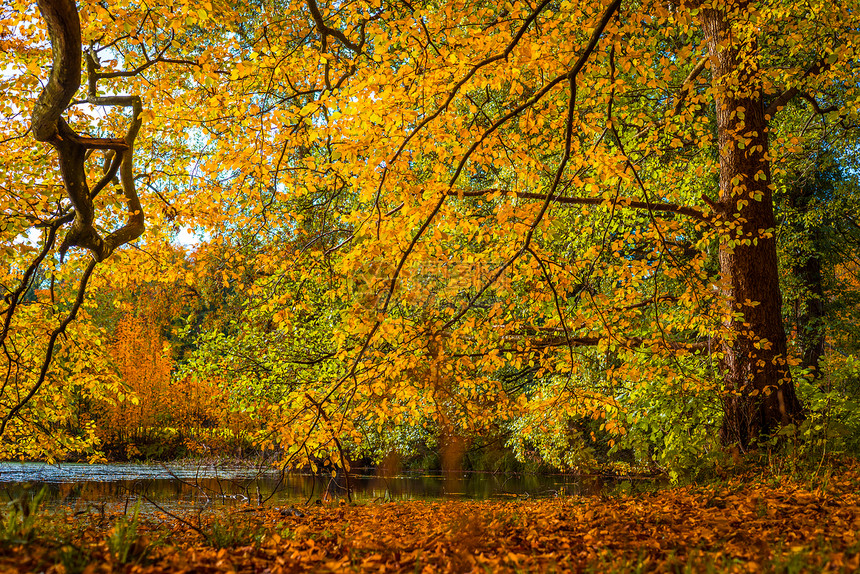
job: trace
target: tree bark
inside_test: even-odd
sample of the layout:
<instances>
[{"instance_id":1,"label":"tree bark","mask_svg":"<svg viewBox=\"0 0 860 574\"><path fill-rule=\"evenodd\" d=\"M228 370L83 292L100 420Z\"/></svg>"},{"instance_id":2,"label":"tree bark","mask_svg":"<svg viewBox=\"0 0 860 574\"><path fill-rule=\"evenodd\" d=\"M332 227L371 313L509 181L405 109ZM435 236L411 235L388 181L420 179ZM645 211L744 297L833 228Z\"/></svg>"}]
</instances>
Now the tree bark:
<instances>
[{"instance_id":1,"label":"tree bark","mask_svg":"<svg viewBox=\"0 0 860 574\"><path fill-rule=\"evenodd\" d=\"M724 295L730 306L726 311L724 322L726 333L722 347L721 367L725 385L724 416L721 437L725 444L736 444L744 450L754 445L755 440L801 418L802 412L787 363L787 342L781 314L782 302L779 283L771 177L768 154L768 119L764 113L763 96L757 78L754 40L738 41L734 34L732 19L742 19L747 5L742 2L727 9L711 8L702 11L702 21L707 39L715 94L720 166L719 197L716 203L717 215L724 225L719 256Z\"/></svg>"},{"instance_id":2,"label":"tree bark","mask_svg":"<svg viewBox=\"0 0 860 574\"><path fill-rule=\"evenodd\" d=\"M95 105L115 105L132 108L132 116L126 136L122 138L93 138L81 136L70 127L62 116L80 87L82 57L80 20L74 0L38 0L38 6L47 26L52 49L52 61L51 74L34 106L31 121L31 129L36 140L50 143L57 150L60 168L67 194L74 209L74 220L60 248L61 257L69 247L76 246L88 249L96 261L102 261L111 255L116 248L139 237L144 232L144 214L134 185L133 170L133 145L141 126L142 103L138 96L121 96L97 97L95 85L100 76L92 65L89 71L88 102ZM95 189L90 189L87 182L85 164L89 149L115 150L118 162L128 213L127 223L104 238L95 227L96 215L93 200L99 188L110 180L105 178Z\"/></svg>"}]
</instances>

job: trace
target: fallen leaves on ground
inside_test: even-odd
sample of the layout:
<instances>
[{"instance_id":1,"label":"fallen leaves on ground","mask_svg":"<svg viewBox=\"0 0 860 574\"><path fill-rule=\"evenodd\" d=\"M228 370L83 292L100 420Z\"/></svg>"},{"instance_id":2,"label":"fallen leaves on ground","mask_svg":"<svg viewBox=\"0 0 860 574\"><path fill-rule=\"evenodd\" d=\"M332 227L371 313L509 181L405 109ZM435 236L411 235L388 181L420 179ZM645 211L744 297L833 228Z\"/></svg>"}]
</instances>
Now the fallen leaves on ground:
<instances>
[{"instance_id":1,"label":"fallen leaves on ground","mask_svg":"<svg viewBox=\"0 0 860 574\"><path fill-rule=\"evenodd\" d=\"M676 488L647 494L506 501L419 501L378 504L299 507L300 513L284 508L243 508L185 518L195 528L167 516L143 516L129 555L136 558L129 564L119 564L106 543L117 522L91 515L72 540L59 524L53 542L46 531L30 543L0 547L0 570L12 572L45 571L53 574L75 570L85 572L246 572L274 574L284 572L385 572L552 571L607 572L649 571L784 572L819 571L848 572L860 571L860 474L848 473L830 480L826 487L809 488L793 482L731 483L717 486Z\"/></svg>"}]
</instances>

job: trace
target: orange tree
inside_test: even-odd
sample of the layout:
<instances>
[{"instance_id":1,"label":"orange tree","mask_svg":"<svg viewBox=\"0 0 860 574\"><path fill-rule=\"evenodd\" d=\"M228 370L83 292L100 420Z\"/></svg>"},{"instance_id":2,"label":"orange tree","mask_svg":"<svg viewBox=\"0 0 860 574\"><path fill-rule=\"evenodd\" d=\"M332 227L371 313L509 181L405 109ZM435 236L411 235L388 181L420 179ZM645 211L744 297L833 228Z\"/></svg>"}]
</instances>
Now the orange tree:
<instances>
[{"instance_id":1,"label":"orange tree","mask_svg":"<svg viewBox=\"0 0 860 574\"><path fill-rule=\"evenodd\" d=\"M857 8L843 3L697 1L648 4L585 0L495 4L478 1L384 4L371 0L326 5L310 0L299 3L173 3L160 10L130 3L85 4L83 35L55 23L53 78L33 115L34 135L56 146L71 205L54 218L35 222L57 230L79 218L58 248L85 246L100 261L114 248L90 226L87 203L76 204L86 150L110 147L109 171L130 156L130 143L64 138L58 118L79 88L72 71L81 56L58 57L84 41L118 61L102 72L91 59L89 78L120 78L148 98L146 117L160 137L136 144L150 159L144 178L163 217L208 229L211 248L225 255L220 280L247 295L234 327L214 336L209 366L232 360L222 350L244 348L245 366L234 369L237 394L257 385L270 401L271 438L294 460L342 454L348 443L391 428L439 424L451 436L504 428L525 437L550 435L560 420L600 419L602 430L620 436L639 427L674 444L695 443L704 450L709 430L743 449L801 416L782 319L773 196L798 133L779 131L782 109L802 98L826 121L855 121ZM38 148L21 147L16 169L28 169ZM52 7L74 12L72 3L45 0L42 11L50 25ZM138 208L129 202L131 218L117 239L137 229ZM670 423L687 417L686 438L675 436ZM9 235L12 250L24 224ZM73 155L77 172L63 168Z\"/></svg>"}]
</instances>

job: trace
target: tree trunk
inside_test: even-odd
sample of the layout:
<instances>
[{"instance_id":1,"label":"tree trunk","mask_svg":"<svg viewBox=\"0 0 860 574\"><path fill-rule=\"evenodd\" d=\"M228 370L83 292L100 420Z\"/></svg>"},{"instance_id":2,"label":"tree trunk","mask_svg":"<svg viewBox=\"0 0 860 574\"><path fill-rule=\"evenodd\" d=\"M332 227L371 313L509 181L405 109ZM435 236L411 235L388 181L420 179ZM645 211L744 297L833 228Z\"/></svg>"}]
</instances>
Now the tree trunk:
<instances>
[{"instance_id":1,"label":"tree trunk","mask_svg":"<svg viewBox=\"0 0 860 574\"><path fill-rule=\"evenodd\" d=\"M819 375L820 361L824 354L825 342L825 318L823 280L820 257L816 252L805 256L805 260L794 268L794 273L800 280L803 291L796 302L796 320L799 351L802 358L802 365L812 373L816 379Z\"/></svg>"},{"instance_id":2,"label":"tree trunk","mask_svg":"<svg viewBox=\"0 0 860 574\"><path fill-rule=\"evenodd\" d=\"M798 351L802 359L802 365L812 373L816 379L819 375L820 361L824 354L825 344L825 312L821 252L822 242L820 228L807 229L804 224L796 224L795 233L803 234L803 241L796 253L797 259L792 267L792 273L799 281L799 292L793 303L794 319L797 332ZM790 198L792 208L803 214L807 214L816 192L820 185L818 173L815 178L800 186Z\"/></svg>"},{"instance_id":3,"label":"tree trunk","mask_svg":"<svg viewBox=\"0 0 860 574\"><path fill-rule=\"evenodd\" d=\"M715 95L720 164L720 189L715 208L725 226L721 240L719 257L724 293L729 304L724 320L726 329L721 366L725 385L724 416L721 437L725 444L737 444L744 450L753 445L758 438L774 431L781 425L797 421L802 414L786 360L787 344L781 313L782 301L779 284L771 178L768 154L768 126L756 72L754 41L739 42L733 35L732 21L725 11L717 9L702 10L703 25L707 38ZM734 14L745 14L745 4L734 4Z\"/></svg>"}]
</instances>

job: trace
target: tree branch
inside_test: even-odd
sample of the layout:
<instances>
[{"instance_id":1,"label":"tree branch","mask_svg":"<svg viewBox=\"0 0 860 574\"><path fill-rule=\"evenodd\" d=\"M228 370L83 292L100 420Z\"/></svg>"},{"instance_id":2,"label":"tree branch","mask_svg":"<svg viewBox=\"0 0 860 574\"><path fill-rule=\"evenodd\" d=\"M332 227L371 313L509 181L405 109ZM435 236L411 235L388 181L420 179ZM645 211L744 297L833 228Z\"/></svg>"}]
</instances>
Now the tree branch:
<instances>
[{"instance_id":1,"label":"tree branch","mask_svg":"<svg viewBox=\"0 0 860 574\"><path fill-rule=\"evenodd\" d=\"M57 153L61 177L71 207L63 210L52 220L38 225L47 228L45 245L24 273L21 286L8 298L0 341L5 349L11 323L22 294L30 284L40 265L54 245L57 231L66 224L72 223L58 249L61 261L68 247L77 246L90 250L92 257L81 277L75 299L66 316L50 334L36 380L28 389L17 388L9 409L0 419L0 437L4 433L10 421L19 416L21 411L40 389L48 376L58 338L75 318L84 300L88 282L97 264L111 255L116 248L138 237L144 231L144 216L135 188L132 159L134 143L142 124L142 103L138 96L119 96L97 97L95 84L99 78L92 58L88 57L90 103L97 105L118 105L131 108L132 116L124 138L93 138L79 135L62 116L80 87L82 57L80 21L75 0L38 0L38 6L47 27L52 49L52 66L49 78L38 97L31 116L31 130L36 141L51 143ZM103 238L95 228L96 215L93 199L113 178L118 170L125 196L128 216L123 226ZM92 191L88 188L86 163L93 149L110 150L115 152L110 165ZM0 394L6 396L5 385Z\"/></svg>"},{"instance_id":2,"label":"tree branch","mask_svg":"<svg viewBox=\"0 0 860 574\"><path fill-rule=\"evenodd\" d=\"M18 413L35 395L43 384L47 376L48 370L52 362L56 342L59 336L65 333L68 326L75 318L84 300L88 281L97 263L93 258L89 263L82 276L79 285L76 298L68 314L58 327L51 332L48 343L37 380L27 393L5 414L0 422L0 436L3 435L8 424Z\"/></svg>"},{"instance_id":3,"label":"tree branch","mask_svg":"<svg viewBox=\"0 0 860 574\"><path fill-rule=\"evenodd\" d=\"M361 49L358 45L354 43L341 31L330 27L325 24L322 14L316 0L305 0L315 24L322 38L322 47L324 52L327 45L327 36L332 35L346 47L355 53L359 53Z\"/></svg>"},{"instance_id":4,"label":"tree branch","mask_svg":"<svg viewBox=\"0 0 860 574\"><path fill-rule=\"evenodd\" d=\"M764 112L765 116L773 118L775 114L796 96L801 94L800 90L796 85L776 97L767 107ZM819 60L804 72L800 79L801 81L811 76L814 76L829 69L829 64L826 64L823 60Z\"/></svg>"},{"instance_id":5,"label":"tree branch","mask_svg":"<svg viewBox=\"0 0 860 574\"><path fill-rule=\"evenodd\" d=\"M838 110L838 106L834 105L829 106L825 108L821 108L818 102L814 97L809 94L804 92L799 94L802 98L808 101L812 106L814 110L817 114L822 115L833 112Z\"/></svg>"},{"instance_id":6,"label":"tree branch","mask_svg":"<svg viewBox=\"0 0 860 574\"><path fill-rule=\"evenodd\" d=\"M620 198L613 200L608 200L602 197L586 198L562 196L555 196L550 198L550 202L566 205L575 205L614 206L663 212L675 213L688 216L709 223L713 222L713 216L695 207L668 203L648 202ZM449 192L449 195L455 195L459 197L478 197L501 191L495 188L479 190ZM546 194L527 192L512 192L516 198L543 200L547 198Z\"/></svg>"}]
</instances>

